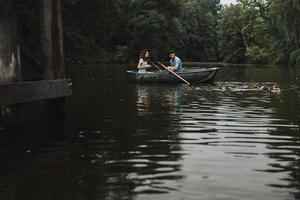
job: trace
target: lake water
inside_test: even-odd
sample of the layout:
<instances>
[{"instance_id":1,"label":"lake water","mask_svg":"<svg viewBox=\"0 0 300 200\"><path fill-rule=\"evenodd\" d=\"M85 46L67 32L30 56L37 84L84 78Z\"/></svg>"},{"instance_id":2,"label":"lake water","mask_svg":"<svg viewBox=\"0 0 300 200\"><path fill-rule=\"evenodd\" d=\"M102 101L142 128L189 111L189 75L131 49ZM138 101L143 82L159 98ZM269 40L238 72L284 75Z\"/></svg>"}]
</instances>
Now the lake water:
<instances>
[{"instance_id":1,"label":"lake water","mask_svg":"<svg viewBox=\"0 0 300 200\"><path fill-rule=\"evenodd\" d=\"M300 199L300 67L246 66L227 66L220 69L214 85L197 85L199 86L141 84L129 83L126 78L126 68L118 66L70 67L67 74L73 79L73 96L66 98L65 119L43 116L37 110L39 103L34 103L26 108L27 115L18 116L18 122L13 118L0 121L0 200L117 200L121 199L136 200L160 199L167 200L239 200L256 199L265 200ZM2 110L3 115L12 116L13 109ZM270 91L274 84L281 91Z\"/></svg>"}]
</instances>

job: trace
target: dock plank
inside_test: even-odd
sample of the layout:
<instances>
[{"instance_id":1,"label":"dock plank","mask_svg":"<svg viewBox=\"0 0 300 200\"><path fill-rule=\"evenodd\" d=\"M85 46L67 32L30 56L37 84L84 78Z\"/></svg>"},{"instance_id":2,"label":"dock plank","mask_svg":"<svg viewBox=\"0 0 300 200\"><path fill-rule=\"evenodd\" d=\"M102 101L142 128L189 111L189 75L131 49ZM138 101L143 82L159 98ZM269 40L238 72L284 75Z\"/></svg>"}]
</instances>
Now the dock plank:
<instances>
[{"instance_id":1,"label":"dock plank","mask_svg":"<svg viewBox=\"0 0 300 200\"><path fill-rule=\"evenodd\" d=\"M60 79L58 80L45 80L41 81L23 82L19 82L3 84L0 84L0 105L6 105L11 104L24 103L33 101L49 99L63 97L72 95L72 91L69 85L70 81L69 79Z\"/></svg>"}]
</instances>

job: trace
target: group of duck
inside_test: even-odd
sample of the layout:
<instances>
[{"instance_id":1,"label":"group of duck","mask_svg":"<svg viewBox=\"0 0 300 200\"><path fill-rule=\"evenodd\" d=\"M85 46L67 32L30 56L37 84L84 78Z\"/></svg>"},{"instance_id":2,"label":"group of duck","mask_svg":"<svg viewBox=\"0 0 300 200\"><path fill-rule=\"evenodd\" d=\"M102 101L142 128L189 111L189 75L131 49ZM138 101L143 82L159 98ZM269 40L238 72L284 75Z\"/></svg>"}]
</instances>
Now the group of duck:
<instances>
[{"instance_id":1,"label":"group of duck","mask_svg":"<svg viewBox=\"0 0 300 200\"><path fill-rule=\"evenodd\" d=\"M274 83L250 83L230 82L217 82L212 85L210 85L203 87L198 87L199 90L204 88L204 89L208 91L227 92L236 92L255 91L264 91L269 92L275 94L279 94L285 90L281 88L278 84ZM284 89L294 90L298 91L300 94L300 86L298 85L292 85L287 88Z\"/></svg>"}]
</instances>

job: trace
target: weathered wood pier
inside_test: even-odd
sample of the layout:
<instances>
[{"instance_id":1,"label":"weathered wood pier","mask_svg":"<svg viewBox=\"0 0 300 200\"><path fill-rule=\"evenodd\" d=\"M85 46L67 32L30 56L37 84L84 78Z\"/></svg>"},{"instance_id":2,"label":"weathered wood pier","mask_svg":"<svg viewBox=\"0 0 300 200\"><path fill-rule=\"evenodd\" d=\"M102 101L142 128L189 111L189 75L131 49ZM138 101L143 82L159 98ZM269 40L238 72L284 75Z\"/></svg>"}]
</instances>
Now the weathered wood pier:
<instances>
[{"instance_id":1,"label":"weathered wood pier","mask_svg":"<svg viewBox=\"0 0 300 200\"><path fill-rule=\"evenodd\" d=\"M18 16L18 10L19 4L24 4L24 2L16 0L0 0L0 105L14 104L46 99L62 97L71 95L71 91L69 81L66 77L65 70L63 46L62 10L62 4L61 0L39 0L35 2L38 6L37 12L38 14L39 34L35 41L38 45L35 46L39 53L39 58L35 65L29 65L34 62L21 63L23 58L30 59L28 55L35 54L28 49L23 49L22 43L20 37L27 39L25 34L20 31L22 25L19 21ZM27 41L29 44L31 41Z\"/></svg>"}]
</instances>

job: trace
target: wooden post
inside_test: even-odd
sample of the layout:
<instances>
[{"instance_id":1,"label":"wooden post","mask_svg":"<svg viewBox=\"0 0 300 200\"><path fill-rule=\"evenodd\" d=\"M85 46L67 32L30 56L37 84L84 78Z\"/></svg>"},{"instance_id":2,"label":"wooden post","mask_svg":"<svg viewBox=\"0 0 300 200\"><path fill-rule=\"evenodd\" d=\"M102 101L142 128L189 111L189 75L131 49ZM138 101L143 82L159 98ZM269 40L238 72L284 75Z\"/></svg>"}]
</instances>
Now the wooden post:
<instances>
[{"instance_id":1,"label":"wooden post","mask_svg":"<svg viewBox=\"0 0 300 200\"><path fill-rule=\"evenodd\" d=\"M64 59L63 40L63 34L62 15L62 0L55 0L54 3L55 4L54 9L54 19L55 19L53 24L54 30L54 38L53 36L54 42L54 64L56 67L56 77L57 79L61 79L65 78L65 68Z\"/></svg>"},{"instance_id":2,"label":"wooden post","mask_svg":"<svg viewBox=\"0 0 300 200\"><path fill-rule=\"evenodd\" d=\"M44 76L45 80L49 80L61 78L65 78L64 56L63 53L63 35L61 13L61 0L40 0L41 32L42 61L44 68Z\"/></svg>"},{"instance_id":3,"label":"wooden post","mask_svg":"<svg viewBox=\"0 0 300 200\"><path fill-rule=\"evenodd\" d=\"M62 22L61 11L62 13L61 4L61 0L40 0L41 30L41 36L42 58L42 62L45 67L44 74L44 80L61 79L65 79L65 70L63 48L63 35ZM54 109L59 111L58 114L62 119L64 117L65 105L65 98L63 97L53 101L48 101L48 106L49 112Z\"/></svg>"},{"instance_id":4,"label":"wooden post","mask_svg":"<svg viewBox=\"0 0 300 200\"><path fill-rule=\"evenodd\" d=\"M41 34L41 46L42 60L42 64L44 69L44 73L43 75L45 80L49 80L54 79L54 74L52 73L53 69L52 62L53 55L52 54L52 0L40 0L40 14Z\"/></svg>"},{"instance_id":5,"label":"wooden post","mask_svg":"<svg viewBox=\"0 0 300 200\"><path fill-rule=\"evenodd\" d=\"M22 82L14 83L17 81L21 80L20 59L17 38L17 28L15 2L17 0L0 0L0 105L5 105L21 103L39 100L43 100L53 98L58 98L58 101L48 101L50 111L53 107L53 105L61 110L65 105L65 96L71 95L71 90L69 86L69 81L65 79L65 69L63 51L63 41L61 11L61 0L38 0L40 7L40 11L41 49L43 81Z\"/></svg>"},{"instance_id":6,"label":"wooden post","mask_svg":"<svg viewBox=\"0 0 300 200\"><path fill-rule=\"evenodd\" d=\"M16 17L15 2L14 0L6 1L8 0L0 0L0 82L8 82L21 81L21 74L19 50L18 50Z\"/></svg>"}]
</instances>

